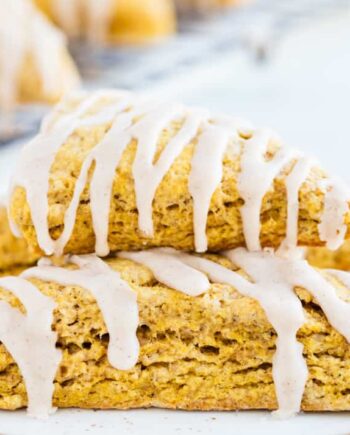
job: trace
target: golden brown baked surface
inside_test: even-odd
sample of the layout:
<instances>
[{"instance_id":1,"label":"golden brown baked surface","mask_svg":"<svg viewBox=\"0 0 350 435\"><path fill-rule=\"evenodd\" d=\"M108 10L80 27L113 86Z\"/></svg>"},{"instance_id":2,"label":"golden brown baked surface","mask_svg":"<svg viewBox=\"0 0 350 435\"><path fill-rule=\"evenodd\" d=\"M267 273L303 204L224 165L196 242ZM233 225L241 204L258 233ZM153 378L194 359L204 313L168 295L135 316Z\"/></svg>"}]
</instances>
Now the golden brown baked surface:
<instances>
[{"instance_id":1,"label":"golden brown baked surface","mask_svg":"<svg viewBox=\"0 0 350 435\"><path fill-rule=\"evenodd\" d=\"M170 35L175 32L176 24L175 8L172 0L116 0L113 5L110 15L111 19L106 34L106 38L108 42L119 44L140 44ZM57 14L54 9L54 0L35 0L36 4L59 26L60 24ZM79 13L79 18L84 22L84 10ZM87 24L82 22L83 32L85 34ZM75 34L79 35L79 29L76 29Z\"/></svg>"},{"instance_id":2,"label":"golden brown baked surface","mask_svg":"<svg viewBox=\"0 0 350 435\"><path fill-rule=\"evenodd\" d=\"M32 265L39 257L34 253L32 249L28 248L27 244L24 239L20 239L13 236L9 227L6 209L0 205L0 270L7 270L16 266Z\"/></svg>"},{"instance_id":3,"label":"golden brown baked surface","mask_svg":"<svg viewBox=\"0 0 350 435\"><path fill-rule=\"evenodd\" d=\"M172 1L168 0L118 0L116 3L116 10L114 19L112 20L109 37L111 42L125 44L137 44L170 35L174 33L176 29L176 19L174 6Z\"/></svg>"},{"instance_id":4,"label":"golden brown baked surface","mask_svg":"<svg viewBox=\"0 0 350 435\"><path fill-rule=\"evenodd\" d=\"M131 370L123 372L112 368L107 360L106 351L109 338L100 312L92 296L82 288L32 280L43 293L54 298L58 305L55 311L53 328L59 333L57 345L63 352L63 359L55 381L54 405L61 407L112 408L158 407L202 410L217 409L273 409L277 407L272 378L271 366L276 336L263 311L256 301L238 294L231 286L215 284L208 293L198 297L190 297L159 284L147 268L123 259L109 259L108 263L130 283L138 295L140 318L138 333L141 349L138 364ZM296 291L303 302L307 323L299 330L298 338L304 346L304 355L308 363L309 375L302 403L302 410L350 410L350 346L341 335L331 328L317 304L305 290L300 289ZM4 347L0 344L0 408L15 409L26 405L26 393L22 378L15 363ZM1 291L1 298L18 307L18 301L10 293ZM222 265L229 266L229 261L221 259Z\"/></svg>"},{"instance_id":5,"label":"golden brown baked surface","mask_svg":"<svg viewBox=\"0 0 350 435\"><path fill-rule=\"evenodd\" d=\"M194 249L193 216L193 203L188 187L188 180L191 167L191 159L199 132L197 137L185 147L159 185L153 203L154 238L145 237L138 229L138 214L136 206L132 166L137 146L136 140L131 141L123 154L114 178L113 188L109 219L109 229L108 240L111 251L120 250L140 249L153 246L168 246L190 251ZM110 124L79 127L58 151L50 174L48 200L49 205L48 222L50 233L54 239L58 238L63 229L64 214L72 198L74 187L84 159L110 128ZM229 144L223 160L223 175L221 183L212 196L207 224L208 250L216 251L245 245L240 209L243 203L237 188L237 179L240 173L240 157L233 148L243 151L248 139L242 135L236 143ZM323 210L324 194L319 187L320 180L326 177L320 169L313 168L299 191L298 245L313 246L324 245L319 238L318 228ZM274 181L273 186L264 197L260 214L261 227L260 238L262 246L277 247L285 237L287 210L285 179L291 169L289 164ZM89 182L80 198L74 232L64 252L81 253L94 252L95 237L93 232L90 205ZM14 192L11 203L10 212L29 244L37 248L36 235L33 225L24 189L19 187ZM162 133L158 141L156 156L158 158L165 145L180 130L181 122L173 122ZM53 118L58 119L64 114L70 113L78 104L77 100L67 100L64 107L60 106ZM271 158L279 147L279 143L271 142L267 159ZM345 216L345 222L348 228L346 236L349 236L350 211ZM96 112L101 109L101 103Z\"/></svg>"},{"instance_id":6,"label":"golden brown baked surface","mask_svg":"<svg viewBox=\"0 0 350 435\"><path fill-rule=\"evenodd\" d=\"M344 270L350 270L350 242L346 241L338 250L334 251L329 250L326 248L310 248L307 250L306 257L309 263L316 267L321 268L328 268Z\"/></svg>"}]
</instances>

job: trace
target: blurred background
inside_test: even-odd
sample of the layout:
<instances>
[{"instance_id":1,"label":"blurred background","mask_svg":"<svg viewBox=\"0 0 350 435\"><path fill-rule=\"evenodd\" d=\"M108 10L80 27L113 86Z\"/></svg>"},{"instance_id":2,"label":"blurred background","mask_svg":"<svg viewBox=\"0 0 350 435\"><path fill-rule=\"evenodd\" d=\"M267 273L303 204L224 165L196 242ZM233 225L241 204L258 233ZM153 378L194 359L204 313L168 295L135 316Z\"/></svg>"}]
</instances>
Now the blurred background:
<instances>
[{"instance_id":1,"label":"blurred background","mask_svg":"<svg viewBox=\"0 0 350 435\"><path fill-rule=\"evenodd\" d=\"M0 191L6 190L8 177L21 144L30 138L38 129L41 118L63 94L78 85L80 76L82 86L86 88L114 87L131 89L164 99L173 99L250 119L257 127L268 126L277 131L285 142L318 157L327 169L349 181L350 140L348 132L350 125L350 0L32 0L0 0Z\"/></svg>"}]
</instances>

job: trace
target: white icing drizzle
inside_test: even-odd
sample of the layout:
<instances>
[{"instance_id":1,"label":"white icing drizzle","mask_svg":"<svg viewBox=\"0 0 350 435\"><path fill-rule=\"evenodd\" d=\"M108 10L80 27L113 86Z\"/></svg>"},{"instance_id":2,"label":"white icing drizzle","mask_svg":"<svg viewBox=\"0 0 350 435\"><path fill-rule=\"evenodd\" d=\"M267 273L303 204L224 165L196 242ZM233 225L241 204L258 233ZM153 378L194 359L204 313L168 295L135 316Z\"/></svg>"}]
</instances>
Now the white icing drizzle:
<instances>
[{"instance_id":1,"label":"white icing drizzle","mask_svg":"<svg viewBox=\"0 0 350 435\"><path fill-rule=\"evenodd\" d=\"M171 154L163 152L164 160L153 165L152 163L158 139L162 131L174 117L180 117L182 113L182 107L175 105L163 105L160 109L152 110L131 128L132 132L130 136L137 140L137 149L135 159L133 165L133 173L137 208L139 213L139 228L146 236L153 236L152 207L152 202L155 191L158 184L165 174L167 166L173 162L168 157L175 158L175 154ZM158 183L154 180L153 176L157 179ZM172 148L168 146L167 151ZM162 164L166 160L166 165ZM182 143L178 142L179 146Z\"/></svg>"},{"instance_id":2,"label":"white icing drizzle","mask_svg":"<svg viewBox=\"0 0 350 435\"><path fill-rule=\"evenodd\" d=\"M151 269L154 275L158 281L174 289L191 296L197 296L210 289L210 284L206 276L186 265L182 260L180 255L178 260L171 250L168 255L167 250L163 249L164 250L149 250L137 252L122 252L117 255L121 258L125 258L136 262L141 263Z\"/></svg>"},{"instance_id":3,"label":"white icing drizzle","mask_svg":"<svg viewBox=\"0 0 350 435\"><path fill-rule=\"evenodd\" d=\"M119 273L113 270L105 263L93 254L84 256L74 256L70 258L70 262L78 266L79 270L73 270L52 266L46 259L36 267L23 272L24 277L29 278L33 277L45 281L53 281L63 285L77 285L90 291L96 300L104 318L110 337L108 348L108 359L111 365L120 370L129 370L137 363L139 348L136 332L138 325L138 311L136 294L125 281L121 279Z\"/></svg>"},{"instance_id":4,"label":"white icing drizzle","mask_svg":"<svg viewBox=\"0 0 350 435\"><path fill-rule=\"evenodd\" d=\"M344 216L349 210L348 199L349 201L349 191L339 180L326 180L321 187L322 187L325 193L324 204L324 208L321 221L318 227L319 231L319 236L322 241L326 242L326 247L332 250L338 249L342 244L346 235L347 227L344 222Z\"/></svg>"},{"instance_id":5,"label":"white icing drizzle","mask_svg":"<svg viewBox=\"0 0 350 435\"><path fill-rule=\"evenodd\" d=\"M69 35L75 37L80 36L85 34L90 42L105 42L108 35L108 29L115 10L115 0L53 0L53 6L56 18L59 24L65 31Z\"/></svg>"},{"instance_id":6,"label":"white icing drizzle","mask_svg":"<svg viewBox=\"0 0 350 435\"><path fill-rule=\"evenodd\" d=\"M65 76L63 81L61 76L57 83L58 74L62 69L62 55L66 44L63 34L53 27L39 11L35 9L30 0L2 0L0 4L0 14L2 22L0 30L0 107L6 110L11 109L15 104L17 97L18 76L27 56L32 56L43 86L44 92L53 94L57 93L57 89L62 89L63 92L76 86L78 81L77 75Z\"/></svg>"},{"instance_id":7,"label":"white icing drizzle","mask_svg":"<svg viewBox=\"0 0 350 435\"><path fill-rule=\"evenodd\" d=\"M195 242L195 251L204 253L207 249L206 224L212 196L222 179L223 167L222 160L232 131L214 126L208 124L200 135L191 162L191 171L189 179L189 191L193 199L194 230Z\"/></svg>"},{"instance_id":8,"label":"white icing drizzle","mask_svg":"<svg viewBox=\"0 0 350 435\"><path fill-rule=\"evenodd\" d=\"M285 180L287 199L287 213L286 236L279 249L279 253L287 253L290 249L293 250L297 246L298 234L299 201L298 197L300 188L305 181L311 169L311 160L302 156L295 164L292 170Z\"/></svg>"},{"instance_id":9,"label":"white icing drizzle","mask_svg":"<svg viewBox=\"0 0 350 435\"><path fill-rule=\"evenodd\" d=\"M133 127L133 137L138 140L137 150L133 166L133 172L137 205L139 216L139 227L142 232L149 237L153 237L152 203L157 187L168 171L176 158L196 134L202 118L202 114L195 112L189 114L183 126L177 135L168 144L155 164L152 163L156 149L158 139L162 131L169 122L176 117L186 116L183 111L182 107L174 107L166 105L161 111L158 110L144 117L141 121Z\"/></svg>"},{"instance_id":10,"label":"white icing drizzle","mask_svg":"<svg viewBox=\"0 0 350 435\"><path fill-rule=\"evenodd\" d=\"M266 130L259 130L245 144L241 160L241 171L238 177L238 189L240 194L244 201L241 211L242 221L246 244L249 250L258 252L261 248L260 241L260 217L261 205L264 197L267 192L272 186L273 181L280 172L293 157L293 151L283 148L277 151L275 155L270 160L266 160L265 156L271 137L271 133Z\"/></svg>"},{"instance_id":11,"label":"white icing drizzle","mask_svg":"<svg viewBox=\"0 0 350 435\"><path fill-rule=\"evenodd\" d=\"M51 330L55 305L54 301L44 295L31 283L20 277L8 277L0 279L0 287L13 293L25 307L26 313L24 314L18 309L14 308L4 301L0 301L0 339L17 363L23 378L26 388L28 400L28 413L33 416L42 418L53 412L52 403L52 397L54 389L54 380L61 358L61 353L55 346L57 338L57 334Z\"/></svg>"},{"instance_id":12,"label":"white icing drizzle","mask_svg":"<svg viewBox=\"0 0 350 435\"><path fill-rule=\"evenodd\" d=\"M22 186L25 190L39 245L46 255L61 255L72 235L81 194L85 187L91 166L95 164L90 185L90 204L95 240L95 250L98 256L106 256L110 250L108 240L111 197L115 175L123 153L133 139L136 143L136 155L132 166L139 230L146 238L154 235L152 207L157 188L182 150L196 138L188 182L188 188L193 200L193 228L196 252L204 252L207 248L206 226L212 195L220 185L223 171L223 157L228 144L242 145L241 170L237 180L238 190L244 202L241 212L244 235L248 249L254 251L260 250L260 215L262 202L265 195L273 186L273 181L287 164L295 160L293 169L286 179L288 220L285 239L280 252L293 249L298 241L298 192L308 173L309 163L304 157L300 158L295 152L281 147L269 161L265 157L271 135L266 130L253 132L250 140L240 140L238 133L240 129L237 122L222 117L210 119L207 113L196 110L189 110L180 105L153 102L126 92L114 91L104 91L85 98L72 113L57 119L52 115L44 122L40 133L23 150L11 187L10 194L16 186ZM49 210L47 198L48 194L50 170L59 149L79 127L105 124L111 124L106 134L86 156L76 183L72 199L64 217L64 229L58 240L51 240L47 219ZM334 244L333 231L337 233L337 243L345 236L344 213L347 209L346 194L336 186L326 194L324 213L320 227L321 236ZM174 128L174 123L181 126L176 133L165 145L155 163L158 140L163 131ZM97 104L107 97L108 103L102 103L102 108L95 113Z\"/></svg>"}]
</instances>

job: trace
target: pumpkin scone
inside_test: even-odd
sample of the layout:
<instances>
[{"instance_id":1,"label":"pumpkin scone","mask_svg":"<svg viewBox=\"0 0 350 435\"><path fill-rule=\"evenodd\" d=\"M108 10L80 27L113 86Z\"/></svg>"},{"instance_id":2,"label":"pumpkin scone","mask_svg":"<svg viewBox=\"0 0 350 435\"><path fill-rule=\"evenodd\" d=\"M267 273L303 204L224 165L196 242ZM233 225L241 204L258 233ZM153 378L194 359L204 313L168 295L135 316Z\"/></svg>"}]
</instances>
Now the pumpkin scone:
<instances>
[{"instance_id":1,"label":"pumpkin scone","mask_svg":"<svg viewBox=\"0 0 350 435\"><path fill-rule=\"evenodd\" d=\"M0 29L0 110L10 110L18 103L36 102L55 103L65 94L79 85L79 75L73 61L68 52L64 35L50 23L42 13L36 9L30 0L1 0L0 5L1 24Z\"/></svg>"},{"instance_id":2,"label":"pumpkin scone","mask_svg":"<svg viewBox=\"0 0 350 435\"><path fill-rule=\"evenodd\" d=\"M70 37L81 37L95 43L130 44L140 44L154 41L173 34L176 28L176 18L173 0L72 0L68 1L54 0L35 0L36 4Z\"/></svg>"},{"instance_id":3,"label":"pumpkin scone","mask_svg":"<svg viewBox=\"0 0 350 435\"><path fill-rule=\"evenodd\" d=\"M0 278L0 341L0 408L11 410L27 406L32 415L46 415L52 407L117 408L161 407L194 410L278 409L281 416L291 415L299 410L320 411L350 410L350 308L349 273L339 276L336 271L322 272L312 268L303 260L279 258L269 252L250 253L242 248L219 255L196 256L169 249L119 253L119 257L102 260L93 255L69 257L64 266L55 266L43 259L37 267L25 271L18 277Z\"/></svg>"},{"instance_id":4,"label":"pumpkin scone","mask_svg":"<svg viewBox=\"0 0 350 435\"><path fill-rule=\"evenodd\" d=\"M287 249L296 245L338 247L350 234L349 194L347 188L328 176L305 156L284 146L270 130L256 130L239 120L210 114L203 110L187 108L182 105L152 101L131 93L119 91L104 91L87 94L75 94L62 101L43 123L40 133L22 151L12 184L10 214L19 231L32 247L48 255L66 253L96 253L103 257L111 251L167 246L189 251L206 252L245 246L254 251L264 247Z\"/></svg>"},{"instance_id":5,"label":"pumpkin scone","mask_svg":"<svg viewBox=\"0 0 350 435\"><path fill-rule=\"evenodd\" d=\"M206 12L220 9L228 7L233 7L240 6L248 2L250 0L175 0L175 2L180 11L180 12L197 11L202 11Z\"/></svg>"}]
</instances>

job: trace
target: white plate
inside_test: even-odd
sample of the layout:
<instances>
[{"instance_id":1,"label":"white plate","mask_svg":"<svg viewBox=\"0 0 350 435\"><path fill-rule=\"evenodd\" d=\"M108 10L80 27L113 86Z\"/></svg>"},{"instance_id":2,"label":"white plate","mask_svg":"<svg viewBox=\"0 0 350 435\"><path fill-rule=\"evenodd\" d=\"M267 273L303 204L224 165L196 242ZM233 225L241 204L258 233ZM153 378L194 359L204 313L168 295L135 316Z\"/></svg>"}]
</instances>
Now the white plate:
<instances>
[{"instance_id":1,"label":"white plate","mask_svg":"<svg viewBox=\"0 0 350 435\"><path fill-rule=\"evenodd\" d=\"M148 410L110 411L60 410L47 420L41 421L27 417L24 411L10 412L0 412L0 433L6 435L36 435L40 434L59 435L101 434L106 435L158 435L193 435L197 434L246 435L344 435L350 434L350 413L301 414L289 420L276 420L268 412L190 412L149 409Z\"/></svg>"}]
</instances>

